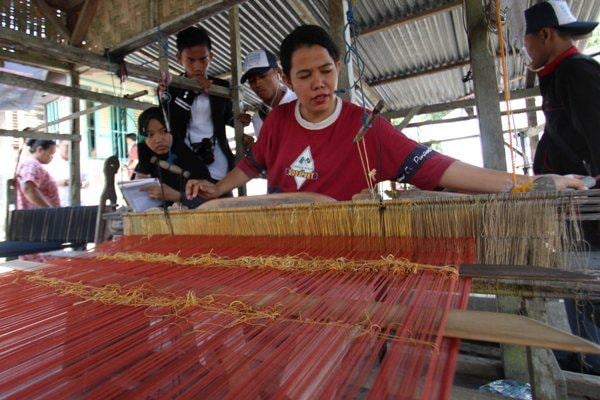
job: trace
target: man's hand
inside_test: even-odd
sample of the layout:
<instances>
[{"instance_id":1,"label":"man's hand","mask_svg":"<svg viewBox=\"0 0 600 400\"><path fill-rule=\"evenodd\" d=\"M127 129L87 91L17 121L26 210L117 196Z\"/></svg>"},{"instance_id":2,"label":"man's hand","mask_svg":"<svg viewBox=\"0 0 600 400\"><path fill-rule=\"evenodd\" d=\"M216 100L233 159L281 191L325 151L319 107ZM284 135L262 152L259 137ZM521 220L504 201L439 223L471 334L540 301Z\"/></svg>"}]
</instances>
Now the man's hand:
<instances>
[{"instance_id":1,"label":"man's hand","mask_svg":"<svg viewBox=\"0 0 600 400\"><path fill-rule=\"evenodd\" d=\"M154 186L145 186L139 189L147 193L151 198L156 199L163 201L167 201L178 202L180 199L180 193L166 184L162 184L162 188ZM162 195L164 191L164 196Z\"/></svg>"},{"instance_id":2,"label":"man's hand","mask_svg":"<svg viewBox=\"0 0 600 400\"><path fill-rule=\"evenodd\" d=\"M209 79L205 77L195 77L194 79L202 86L205 92L208 92L210 89L212 85L212 80Z\"/></svg>"},{"instance_id":3,"label":"man's hand","mask_svg":"<svg viewBox=\"0 0 600 400\"><path fill-rule=\"evenodd\" d=\"M186 185L186 197L191 200L199 196L206 199L211 199L216 198L220 196L217 185L206 180L198 180L190 179Z\"/></svg>"},{"instance_id":4,"label":"man's hand","mask_svg":"<svg viewBox=\"0 0 600 400\"><path fill-rule=\"evenodd\" d=\"M244 148L249 148L254 144L255 140L253 136L247 134L243 134L243 142Z\"/></svg>"},{"instance_id":5,"label":"man's hand","mask_svg":"<svg viewBox=\"0 0 600 400\"><path fill-rule=\"evenodd\" d=\"M169 85L171 81L171 77L169 73L165 73L161 72L161 76L158 82L158 94L161 99L164 93L166 92Z\"/></svg>"},{"instance_id":6,"label":"man's hand","mask_svg":"<svg viewBox=\"0 0 600 400\"><path fill-rule=\"evenodd\" d=\"M248 126L251 122L251 115L247 113L239 113L236 119L245 126Z\"/></svg>"}]
</instances>

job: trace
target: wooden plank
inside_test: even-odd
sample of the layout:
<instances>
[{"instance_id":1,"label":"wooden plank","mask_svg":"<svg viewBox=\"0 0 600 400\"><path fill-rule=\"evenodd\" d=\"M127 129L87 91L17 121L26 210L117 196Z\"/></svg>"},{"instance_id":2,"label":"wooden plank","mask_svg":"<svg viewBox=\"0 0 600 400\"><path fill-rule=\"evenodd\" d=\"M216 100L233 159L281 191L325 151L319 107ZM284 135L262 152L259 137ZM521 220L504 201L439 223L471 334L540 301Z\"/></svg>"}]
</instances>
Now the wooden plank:
<instances>
[{"instance_id":1,"label":"wooden plank","mask_svg":"<svg viewBox=\"0 0 600 400\"><path fill-rule=\"evenodd\" d=\"M432 66L427 68L410 72L395 74L392 76L386 78L374 79L370 79L368 82L371 87L379 86L397 82L408 79L416 78L438 73L470 65L471 59L459 60L452 61L447 64L439 66Z\"/></svg>"},{"instance_id":2,"label":"wooden plank","mask_svg":"<svg viewBox=\"0 0 600 400\"><path fill-rule=\"evenodd\" d=\"M219 13L227 10L232 7L243 3L248 0L221 0L219 1L213 1L198 7L193 11L182 15L170 21L161 24L124 41L110 48L108 53L114 56L123 56L156 41L156 36L157 32L167 35L175 34L181 30Z\"/></svg>"},{"instance_id":3,"label":"wooden plank","mask_svg":"<svg viewBox=\"0 0 600 400\"><path fill-rule=\"evenodd\" d=\"M567 388L565 378L552 351L547 349L532 348L528 346L527 353L530 382L532 389L533 398L537 400L552 400L567 399ZM543 299L533 299L525 301L525 308L528 316L537 320L547 323L546 301Z\"/></svg>"},{"instance_id":4,"label":"wooden plank","mask_svg":"<svg viewBox=\"0 0 600 400\"><path fill-rule=\"evenodd\" d=\"M396 125L395 124L395 129L402 130L409 125L410 121L414 118L414 116L418 115L423 107L424 106L416 106L411 109L408 114L404 118L400 124Z\"/></svg>"},{"instance_id":5,"label":"wooden plank","mask_svg":"<svg viewBox=\"0 0 600 400\"><path fill-rule=\"evenodd\" d=\"M444 336L454 338L475 340L505 344L510 344L553 349L592 354L600 354L600 346L563 331L550 327L542 323L526 317L512 314L465 310L450 310L447 321Z\"/></svg>"},{"instance_id":6,"label":"wooden plank","mask_svg":"<svg viewBox=\"0 0 600 400\"><path fill-rule=\"evenodd\" d=\"M9 29L5 27L0 27L0 42L21 51L45 54L51 58L65 62L82 65L101 70L116 73L120 71L123 64L129 76L155 83L160 79L160 70L138 66L130 63L121 63L116 59L110 59L81 48L59 44L51 41L33 37L29 35ZM202 91L203 89L198 83L191 79L185 78L181 76L173 76L171 84L177 87L191 90ZM216 85L212 85L208 94L229 98L230 94L230 89Z\"/></svg>"},{"instance_id":7,"label":"wooden plank","mask_svg":"<svg viewBox=\"0 0 600 400\"><path fill-rule=\"evenodd\" d=\"M90 25L96 13L98 5L98 0L85 0L83 7L78 16L77 21L72 31L70 36L69 43L74 46L81 46L82 43L88 31Z\"/></svg>"},{"instance_id":8,"label":"wooden plank","mask_svg":"<svg viewBox=\"0 0 600 400\"><path fill-rule=\"evenodd\" d=\"M53 121L47 122L31 129L32 131L36 131L42 129L65 122L100 110L110 106L109 104L100 104L100 105L85 109L71 114ZM148 94L148 90L144 90L139 92L124 95L123 97L129 99L133 99L144 96Z\"/></svg>"},{"instance_id":9,"label":"wooden plank","mask_svg":"<svg viewBox=\"0 0 600 400\"><path fill-rule=\"evenodd\" d=\"M452 0L445 4L432 6L432 7L417 11L411 14L402 16L396 19L390 20L371 26L366 27L360 30L360 35L365 36L369 35L400 26L405 24L412 23L420 19L428 17L437 13L444 12L462 6L462 0Z\"/></svg>"},{"instance_id":10,"label":"wooden plank","mask_svg":"<svg viewBox=\"0 0 600 400\"><path fill-rule=\"evenodd\" d=\"M346 0L328 0L329 20L329 32L334 41L342 52L342 56L347 50L345 45L351 41L349 28L347 24L346 14L348 7ZM355 102L355 91L352 87L355 81L352 57L345 63L343 56L340 61L341 65L338 77L338 89L345 89L346 92L339 94L340 97L347 101Z\"/></svg>"},{"instance_id":11,"label":"wooden plank","mask_svg":"<svg viewBox=\"0 0 600 400\"><path fill-rule=\"evenodd\" d=\"M446 119L425 121L416 123L408 124L407 127L418 127L430 125L459 122L476 119L479 117L476 115L471 116L459 117ZM543 107L539 106L539 107L534 106L533 108L525 108L511 111L514 115L518 114L527 113L541 111ZM504 116L508 115L507 111L503 111L500 115ZM394 125L399 129L398 127L400 125ZM474 137L479 137L479 135L475 135Z\"/></svg>"},{"instance_id":12,"label":"wooden plank","mask_svg":"<svg viewBox=\"0 0 600 400\"><path fill-rule=\"evenodd\" d=\"M421 111L421 114L426 114L463 108L471 107L476 104L475 99L467 99L465 100L460 100L432 105L425 105ZM516 90L511 92L510 96L512 100L527 98L531 97L540 96L539 87L535 87L533 88ZM383 113L383 116L388 119L398 118L406 116L412 108L407 109L396 110ZM498 105L504 98L503 94L498 94Z\"/></svg>"},{"instance_id":13,"label":"wooden plank","mask_svg":"<svg viewBox=\"0 0 600 400\"><path fill-rule=\"evenodd\" d=\"M282 205L289 204L299 204L331 202L336 202L333 198L321 194L306 192L298 193L283 193L242 197L227 198L210 200L202 204L197 208L206 210L213 209L229 208L250 207L261 207Z\"/></svg>"},{"instance_id":14,"label":"wooden plank","mask_svg":"<svg viewBox=\"0 0 600 400\"><path fill-rule=\"evenodd\" d=\"M48 58L47 55L24 52L21 50L9 51L4 49L0 49L0 59L3 60L11 61L22 64L36 67L40 67L54 72L65 73L69 71L71 67L70 63L63 62Z\"/></svg>"},{"instance_id":15,"label":"wooden plank","mask_svg":"<svg viewBox=\"0 0 600 400\"><path fill-rule=\"evenodd\" d=\"M574 282L596 282L600 286L600 281L594 276L585 273L568 271L542 267L530 266L501 265L489 264L464 264L459 267L460 275L475 278L502 279L517 280L569 281Z\"/></svg>"},{"instance_id":16,"label":"wooden plank","mask_svg":"<svg viewBox=\"0 0 600 400\"><path fill-rule=\"evenodd\" d=\"M0 71L0 83L12 86L19 87L75 98L93 101L101 103L141 110L154 106L155 104L136 101L119 97L90 91L78 88L62 85L22 76L15 75Z\"/></svg>"},{"instance_id":17,"label":"wooden plank","mask_svg":"<svg viewBox=\"0 0 600 400\"><path fill-rule=\"evenodd\" d=\"M241 105L243 101L243 93L239 83L242 75L241 54L240 23L240 13L239 6L236 5L229 10L229 28L230 36L229 41L231 52L231 81L233 82L231 90L231 96L233 109L235 138L235 157L237 163L244 157L244 125L238 120L238 116L242 113ZM246 184L237 188L238 192L238 196L246 196Z\"/></svg>"},{"instance_id":18,"label":"wooden plank","mask_svg":"<svg viewBox=\"0 0 600 400\"><path fill-rule=\"evenodd\" d=\"M30 138L34 139L47 140L81 140L81 137L78 135L65 134L53 133L42 132L26 131L12 130L0 129L0 137L8 137L28 139Z\"/></svg>"},{"instance_id":19,"label":"wooden plank","mask_svg":"<svg viewBox=\"0 0 600 400\"><path fill-rule=\"evenodd\" d=\"M70 206L79 206L81 203L81 182L80 141L71 141L69 144L69 158L70 170L69 172ZM80 136L80 118L72 118L72 134ZM80 83L80 77L78 72L73 69L71 73L71 86L75 87L79 87ZM72 113L78 113L80 110L80 103L79 99L73 98L71 100L71 109Z\"/></svg>"}]
</instances>

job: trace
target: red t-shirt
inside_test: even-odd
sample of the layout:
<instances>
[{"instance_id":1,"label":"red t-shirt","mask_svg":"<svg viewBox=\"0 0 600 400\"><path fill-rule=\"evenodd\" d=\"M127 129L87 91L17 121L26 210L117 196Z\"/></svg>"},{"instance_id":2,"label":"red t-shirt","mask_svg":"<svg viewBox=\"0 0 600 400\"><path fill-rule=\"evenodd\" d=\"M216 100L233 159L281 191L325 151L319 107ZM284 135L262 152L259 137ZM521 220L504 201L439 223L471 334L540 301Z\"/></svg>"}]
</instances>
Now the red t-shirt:
<instances>
[{"instance_id":1,"label":"red t-shirt","mask_svg":"<svg viewBox=\"0 0 600 400\"><path fill-rule=\"evenodd\" d=\"M368 187L357 146L352 140L362 125L363 109L344 100L338 117L329 125L321 129L308 129L299 123L295 112L297 101L276 107L268 116L262 128L259 139L237 166L249 177L256 177L263 169L267 171L268 193L291 192L314 192L330 196L338 200L347 200ZM383 118L377 117L365 136L370 171L375 169L374 183L394 179L413 184L420 188L430 190L435 188L444 172L455 160L434 151L406 137Z\"/></svg>"}]
</instances>

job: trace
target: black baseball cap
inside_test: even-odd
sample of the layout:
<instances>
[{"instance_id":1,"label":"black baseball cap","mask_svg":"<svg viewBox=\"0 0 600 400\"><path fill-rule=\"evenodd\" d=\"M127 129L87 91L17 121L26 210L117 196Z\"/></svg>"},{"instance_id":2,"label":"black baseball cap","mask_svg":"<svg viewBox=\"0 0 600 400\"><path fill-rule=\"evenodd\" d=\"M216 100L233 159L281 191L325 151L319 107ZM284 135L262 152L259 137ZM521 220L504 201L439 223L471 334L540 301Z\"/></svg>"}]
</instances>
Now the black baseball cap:
<instances>
[{"instance_id":1,"label":"black baseball cap","mask_svg":"<svg viewBox=\"0 0 600 400\"><path fill-rule=\"evenodd\" d=\"M526 34L535 33L546 27L553 28L570 34L575 37L586 35L593 31L599 22L583 21L579 21L575 18L566 2L557 0L549 0L544 2L536 4L525 11L526 29Z\"/></svg>"}]
</instances>

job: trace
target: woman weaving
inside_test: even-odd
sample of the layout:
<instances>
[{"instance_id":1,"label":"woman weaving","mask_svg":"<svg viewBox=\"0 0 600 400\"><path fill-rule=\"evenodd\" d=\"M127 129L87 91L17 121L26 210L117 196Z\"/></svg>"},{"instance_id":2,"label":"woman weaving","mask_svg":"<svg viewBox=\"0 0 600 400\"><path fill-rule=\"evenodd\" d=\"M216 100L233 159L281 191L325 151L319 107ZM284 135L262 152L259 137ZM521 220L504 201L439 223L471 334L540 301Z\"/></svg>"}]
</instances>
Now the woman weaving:
<instances>
[{"instance_id":1,"label":"woman weaving","mask_svg":"<svg viewBox=\"0 0 600 400\"><path fill-rule=\"evenodd\" d=\"M362 125L363 108L342 100L335 95L340 67L339 50L327 32L318 26L306 25L297 28L283 40L280 50L282 67L286 82L297 94L298 100L278 107L266 119L257 142L236 167L222 180L216 184L203 180L189 180L185 191L189 199L199 196L206 198L216 198L256 177L264 169L268 173L268 193L295 192L314 192L330 196L337 200L346 200L377 182L392 180L409 183L426 190L441 188L456 191L489 193L510 191L512 187L511 174L471 166L436 152L407 138L383 118L376 118L364 138L366 149L366 160L352 140ZM581 179L568 176L549 175L558 191L568 188L586 189ZM524 176L516 176L516 185L527 185L531 178Z\"/></svg>"}]
</instances>

